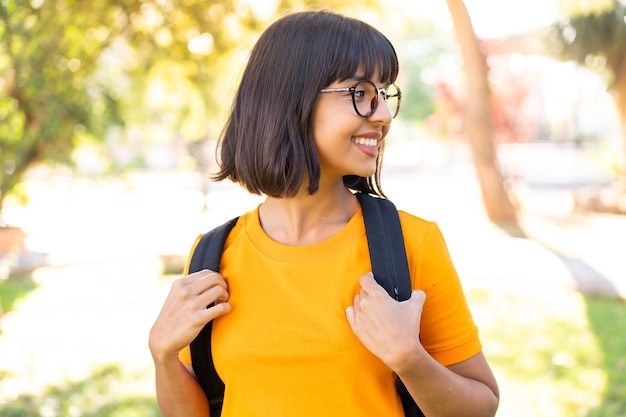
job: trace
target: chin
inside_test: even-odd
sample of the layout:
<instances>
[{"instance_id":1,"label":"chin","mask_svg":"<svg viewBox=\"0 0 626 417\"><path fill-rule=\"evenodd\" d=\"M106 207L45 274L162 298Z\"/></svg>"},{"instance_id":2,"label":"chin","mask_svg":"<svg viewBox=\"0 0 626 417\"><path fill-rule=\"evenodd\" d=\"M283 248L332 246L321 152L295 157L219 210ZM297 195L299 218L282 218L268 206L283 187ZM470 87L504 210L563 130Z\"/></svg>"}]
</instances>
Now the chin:
<instances>
[{"instance_id":1,"label":"chin","mask_svg":"<svg viewBox=\"0 0 626 417\"><path fill-rule=\"evenodd\" d=\"M353 173L352 175L355 175L366 178L374 175L376 171L377 170L373 169L371 170L359 170Z\"/></svg>"}]
</instances>

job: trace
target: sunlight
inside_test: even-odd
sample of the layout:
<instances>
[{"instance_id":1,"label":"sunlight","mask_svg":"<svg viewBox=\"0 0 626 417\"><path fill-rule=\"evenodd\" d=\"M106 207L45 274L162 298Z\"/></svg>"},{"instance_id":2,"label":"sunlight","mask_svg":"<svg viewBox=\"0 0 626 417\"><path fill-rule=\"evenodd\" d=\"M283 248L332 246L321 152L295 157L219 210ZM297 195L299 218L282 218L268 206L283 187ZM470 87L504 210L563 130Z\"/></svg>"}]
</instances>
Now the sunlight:
<instances>
[{"instance_id":1,"label":"sunlight","mask_svg":"<svg viewBox=\"0 0 626 417\"><path fill-rule=\"evenodd\" d=\"M555 1L535 0L518 1L514 0L465 0L466 6L471 17L476 35L483 38L503 37L527 32L538 27L546 27L556 19L557 9ZM404 0L393 0L388 3L407 16L413 19L425 18L433 20L442 29L452 29L452 24L448 9L444 1L424 3L420 8L408 9Z\"/></svg>"},{"instance_id":2,"label":"sunlight","mask_svg":"<svg viewBox=\"0 0 626 417\"><path fill-rule=\"evenodd\" d=\"M614 0L556 0L560 9L564 11L568 15L574 17L594 14L598 15L613 9L615 3Z\"/></svg>"},{"instance_id":3,"label":"sunlight","mask_svg":"<svg viewBox=\"0 0 626 417\"><path fill-rule=\"evenodd\" d=\"M261 20L268 20L272 18L275 14L279 4L279 0L236 0L237 9L243 8L244 9L249 8L249 9L255 17Z\"/></svg>"},{"instance_id":4,"label":"sunlight","mask_svg":"<svg viewBox=\"0 0 626 417\"><path fill-rule=\"evenodd\" d=\"M214 41L213 36L209 33L203 33L196 36L189 40L188 44L188 48L191 53L199 55L210 55L214 48Z\"/></svg>"}]
</instances>

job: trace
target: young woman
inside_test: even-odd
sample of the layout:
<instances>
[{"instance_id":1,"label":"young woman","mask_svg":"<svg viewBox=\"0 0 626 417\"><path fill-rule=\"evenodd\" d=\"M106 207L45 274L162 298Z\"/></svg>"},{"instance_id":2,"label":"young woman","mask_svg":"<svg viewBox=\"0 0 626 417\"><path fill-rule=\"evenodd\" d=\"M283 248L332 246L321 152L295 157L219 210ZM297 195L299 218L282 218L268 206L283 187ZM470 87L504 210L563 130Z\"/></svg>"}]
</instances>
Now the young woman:
<instances>
[{"instance_id":1,"label":"young woman","mask_svg":"<svg viewBox=\"0 0 626 417\"><path fill-rule=\"evenodd\" d=\"M253 193L267 196L259 208L243 215L227 238L219 273L205 270L177 279L150 333L149 343L155 364L158 402L164 416L208 416L208 403L192 371L188 346L206 323L213 320L212 345L214 364L226 388L221 416L403 416L403 410L395 388L397 374L426 416L494 416L498 403L498 387L486 360L456 272L437 224L400 211L414 293L408 301L396 302L373 279L361 208L353 190L381 195L380 174L384 141L400 105L400 89L394 84L399 70L395 50L383 34L363 22L322 10L289 14L268 27L253 49L220 143L220 169L214 179L235 181Z\"/></svg>"}]
</instances>

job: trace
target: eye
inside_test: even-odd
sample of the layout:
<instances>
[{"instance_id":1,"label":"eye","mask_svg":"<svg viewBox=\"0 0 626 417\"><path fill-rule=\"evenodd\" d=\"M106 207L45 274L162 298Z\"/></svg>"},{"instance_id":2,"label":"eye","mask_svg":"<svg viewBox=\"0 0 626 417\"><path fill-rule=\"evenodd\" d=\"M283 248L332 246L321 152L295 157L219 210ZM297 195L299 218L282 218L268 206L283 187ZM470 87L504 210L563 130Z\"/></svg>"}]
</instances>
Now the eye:
<instances>
[{"instance_id":1,"label":"eye","mask_svg":"<svg viewBox=\"0 0 626 417\"><path fill-rule=\"evenodd\" d=\"M354 91L354 98L357 99L361 100L365 98L367 94L366 89L361 86L357 87L356 87Z\"/></svg>"}]
</instances>

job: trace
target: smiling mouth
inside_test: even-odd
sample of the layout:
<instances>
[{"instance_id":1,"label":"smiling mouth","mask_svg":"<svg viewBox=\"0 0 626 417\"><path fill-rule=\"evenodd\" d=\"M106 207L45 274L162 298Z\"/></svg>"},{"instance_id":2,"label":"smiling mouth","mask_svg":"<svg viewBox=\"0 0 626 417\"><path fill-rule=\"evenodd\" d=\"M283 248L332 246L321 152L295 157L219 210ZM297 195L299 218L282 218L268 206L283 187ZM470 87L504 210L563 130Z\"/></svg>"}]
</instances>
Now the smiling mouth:
<instances>
[{"instance_id":1,"label":"smiling mouth","mask_svg":"<svg viewBox=\"0 0 626 417\"><path fill-rule=\"evenodd\" d=\"M369 146L370 147L377 147L379 142L375 139L361 138L358 137L353 139L354 144Z\"/></svg>"}]
</instances>

